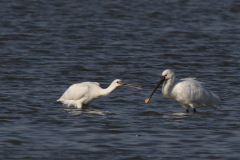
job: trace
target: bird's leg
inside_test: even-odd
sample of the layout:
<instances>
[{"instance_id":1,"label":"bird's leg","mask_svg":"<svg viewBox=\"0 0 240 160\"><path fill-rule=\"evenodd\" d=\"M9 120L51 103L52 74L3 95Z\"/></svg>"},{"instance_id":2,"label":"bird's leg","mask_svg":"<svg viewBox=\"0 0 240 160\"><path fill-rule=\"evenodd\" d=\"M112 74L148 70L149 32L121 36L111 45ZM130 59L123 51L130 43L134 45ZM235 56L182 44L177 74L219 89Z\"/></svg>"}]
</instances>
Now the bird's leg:
<instances>
[{"instance_id":1,"label":"bird's leg","mask_svg":"<svg viewBox=\"0 0 240 160\"><path fill-rule=\"evenodd\" d=\"M194 107L193 111L196 112L196 109Z\"/></svg>"},{"instance_id":2,"label":"bird's leg","mask_svg":"<svg viewBox=\"0 0 240 160\"><path fill-rule=\"evenodd\" d=\"M190 106L184 105L186 104L181 104L182 106L186 111L188 114Z\"/></svg>"}]
</instances>

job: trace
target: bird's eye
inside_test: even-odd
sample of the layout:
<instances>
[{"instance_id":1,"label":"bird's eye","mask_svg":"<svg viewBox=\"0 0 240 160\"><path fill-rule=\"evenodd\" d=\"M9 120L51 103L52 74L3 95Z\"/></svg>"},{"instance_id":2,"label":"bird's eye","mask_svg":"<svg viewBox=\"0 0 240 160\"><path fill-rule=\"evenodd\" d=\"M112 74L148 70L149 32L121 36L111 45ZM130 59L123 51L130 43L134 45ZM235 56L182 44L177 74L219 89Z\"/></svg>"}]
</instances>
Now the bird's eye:
<instances>
[{"instance_id":1,"label":"bird's eye","mask_svg":"<svg viewBox=\"0 0 240 160\"><path fill-rule=\"evenodd\" d=\"M119 83L119 81L116 82Z\"/></svg>"}]
</instances>

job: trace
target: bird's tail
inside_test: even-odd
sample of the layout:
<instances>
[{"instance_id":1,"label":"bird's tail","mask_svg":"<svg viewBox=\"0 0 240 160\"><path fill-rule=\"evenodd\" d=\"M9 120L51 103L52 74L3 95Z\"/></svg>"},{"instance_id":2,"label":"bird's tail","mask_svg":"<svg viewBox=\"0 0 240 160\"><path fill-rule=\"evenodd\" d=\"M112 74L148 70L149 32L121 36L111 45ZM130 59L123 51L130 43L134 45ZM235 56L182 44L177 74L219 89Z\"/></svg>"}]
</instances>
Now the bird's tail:
<instances>
[{"instance_id":1,"label":"bird's tail","mask_svg":"<svg viewBox=\"0 0 240 160\"><path fill-rule=\"evenodd\" d=\"M219 108L221 100L220 99L217 95L212 92L211 93L214 98L212 99L212 103L211 107L215 109L220 109L220 106Z\"/></svg>"}]
</instances>

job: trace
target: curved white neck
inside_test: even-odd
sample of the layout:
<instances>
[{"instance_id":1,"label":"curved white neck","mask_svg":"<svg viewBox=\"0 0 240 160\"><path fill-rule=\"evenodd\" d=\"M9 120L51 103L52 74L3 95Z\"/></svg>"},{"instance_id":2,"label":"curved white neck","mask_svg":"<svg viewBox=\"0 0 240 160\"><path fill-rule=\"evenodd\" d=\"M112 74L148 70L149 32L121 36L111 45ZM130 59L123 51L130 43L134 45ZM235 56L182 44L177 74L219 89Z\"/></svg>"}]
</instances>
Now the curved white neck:
<instances>
[{"instance_id":1,"label":"curved white neck","mask_svg":"<svg viewBox=\"0 0 240 160\"><path fill-rule=\"evenodd\" d=\"M106 96L110 94L111 92L117 88L117 86L113 84L110 84L108 88L104 89L101 90L101 96Z\"/></svg>"},{"instance_id":2,"label":"curved white neck","mask_svg":"<svg viewBox=\"0 0 240 160\"><path fill-rule=\"evenodd\" d=\"M172 97L171 93L175 82L175 77L168 80L165 80L163 85L162 88L162 92L164 96L168 98L172 98Z\"/></svg>"}]
</instances>

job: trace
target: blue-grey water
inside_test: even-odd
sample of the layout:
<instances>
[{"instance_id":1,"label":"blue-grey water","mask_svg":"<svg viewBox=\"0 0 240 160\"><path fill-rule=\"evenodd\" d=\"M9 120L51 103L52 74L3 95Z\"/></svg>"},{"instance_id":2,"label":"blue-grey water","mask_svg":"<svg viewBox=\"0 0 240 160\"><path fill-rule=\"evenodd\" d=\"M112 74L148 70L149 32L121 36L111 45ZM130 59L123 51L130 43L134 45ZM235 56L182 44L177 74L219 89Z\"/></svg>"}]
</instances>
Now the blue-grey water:
<instances>
[{"instance_id":1,"label":"blue-grey water","mask_svg":"<svg viewBox=\"0 0 240 160\"><path fill-rule=\"evenodd\" d=\"M120 0L107 1L103 0L95 0L83 1L71 0L67 1L61 0L54 1L40 0L2 0L0 7L0 75L0 159L84 159L118 160L181 159L219 159L223 160L238 159L240 155L240 73L240 0L235 0L151 0L134 0L130 1ZM168 68L172 69L178 78L195 77L221 98L221 110L215 110L211 108L199 108L196 113L191 112L186 114L180 104L172 100L164 98L159 87L149 103L145 105L144 101L152 91L159 81L162 71ZM104 89L114 80L118 78L126 82L144 86L143 91L132 88L120 87L107 97L102 97L93 101L86 110L76 110L55 102L71 84L87 81L99 82Z\"/></svg>"}]
</instances>

